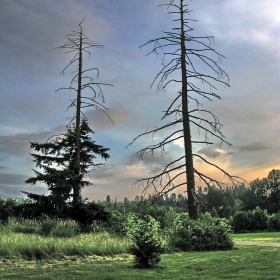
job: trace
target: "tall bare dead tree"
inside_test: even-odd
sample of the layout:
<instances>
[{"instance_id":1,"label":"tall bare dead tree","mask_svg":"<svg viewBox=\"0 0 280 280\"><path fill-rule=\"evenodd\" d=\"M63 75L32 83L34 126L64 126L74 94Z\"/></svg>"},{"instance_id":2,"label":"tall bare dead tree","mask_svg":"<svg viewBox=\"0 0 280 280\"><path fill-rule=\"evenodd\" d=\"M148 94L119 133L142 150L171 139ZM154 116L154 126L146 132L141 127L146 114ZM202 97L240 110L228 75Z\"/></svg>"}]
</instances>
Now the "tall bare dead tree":
<instances>
[{"instance_id":1,"label":"tall bare dead tree","mask_svg":"<svg viewBox=\"0 0 280 280\"><path fill-rule=\"evenodd\" d=\"M215 92L216 88L213 83L217 82L229 87L229 78L226 72L219 66L224 56L217 52L211 45L214 41L214 38L210 36L194 36L191 34L194 29L190 26L196 21L189 18L190 11L186 0L169 0L169 2L158 6L167 8L168 14L172 14L176 16L174 22L178 25L170 31L163 32L163 36L149 41L139 48L152 44L152 49L148 54L162 55L162 68L157 74L152 83L151 87L157 82L157 91L166 90L168 86L172 85L174 91L178 84L179 88L176 96L164 114L163 119L173 115L176 119L156 129L149 130L137 136L128 146L132 145L139 137L150 134L153 135L158 132L168 130L179 125L180 127L156 144L150 145L140 150L137 154L141 158L146 154L154 154L155 150L160 150L162 157L165 153L166 145L180 139L184 140L184 154L178 158L166 165L164 169L157 175L137 180L135 184L142 184L145 193L149 189L153 188L155 195L162 195L180 186L185 185L187 186L189 216L195 220L197 217L197 204L195 182L195 176L202 181L208 186L213 185L224 186L223 182L217 180L198 170L194 166L194 157L198 158L204 162L216 168L224 174L233 183L239 181L239 177L232 176L219 166L209 161L201 155L193 153L193 144L205 144L209 145L213 144L208 136L212 136L216 138L220 141L220 146L224 143L230 145L221 131L222 125L217 117L209 110L202 109L201 99L205 99L211 101L215 98L221 99ZM199 132L204 131L204 139L192 140L192 129L197 126ZM207 71L203 70L199 65L207 66ZM184 176L183 182L178 182L178 178ZM192 103L196 104L193 108L189 108ZM197 82L203 86L199 87ZM217 58L212 58L214 54Z\"/></svg>"},{"instance_id":2,"label":"tall bare dead tree","mask_svg":"<svg viewBox=\"0 0 280 280\"><path fill-rule=\"evenodd\" d=\"M99 69L95 68L83 69L83 53L88 54L90 59L91 52L88 50L93 47L98 48L103 48L103 45L97 42L91 40L84 34L82 24L83 20L78 24L79 31L72 31L67 36L66 34L67 42L60 46L54 49L65 49L67 53L74 53L74 56L69 63L63 70L61 73L65 75L65 70L71 66L76 64L76 70L69 87L60 88L55 92L62 90L72 90L76 92L76 98L71 103L68 108L72 107L76 108L75 116L69 121L75 124L76 138L76 146L74 158L75 163L74 166L77 182L73 184L73 204L78 204L81 199L81 187L79 183L81 175L80 158L80 153L81 149L80 144L80 129L82 121L87 118L82 111L82 108L92 107L105 113L112 123L114 123L106 112L107 108L101 104L105 101L102 89L102 86L113 86L110 84L96 82L93 78L89 76L89 72L94 71L98 74L96 74L97 79L99 75ZM93 95L92 97L84 96L81 93L86 90L90 90ZM101 98L101 103L96 100L97 98Z\"/></svg>"}]
</instances>

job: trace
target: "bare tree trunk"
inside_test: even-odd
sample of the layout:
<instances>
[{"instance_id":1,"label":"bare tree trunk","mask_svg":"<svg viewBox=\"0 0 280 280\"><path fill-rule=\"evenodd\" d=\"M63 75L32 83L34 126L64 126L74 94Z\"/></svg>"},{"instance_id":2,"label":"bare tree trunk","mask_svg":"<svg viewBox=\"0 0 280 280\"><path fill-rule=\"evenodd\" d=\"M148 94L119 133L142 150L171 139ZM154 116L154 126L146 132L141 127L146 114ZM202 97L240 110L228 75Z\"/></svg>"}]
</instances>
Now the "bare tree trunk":
<instances>
[{"instance_id":1,"label":"bare tree trunk","mask_svg":"<svg viewBox=\"0 0 280 280\"><path fill-rule=\"evenodd\" d=\"M197 207L195 204L195 200L194 196L195 190L195 184L194 171L192 149L191 134L190 127L190 123L188 105L187 77L186 61L185 57L186 53L185 40L184 21L183 0L181 0L180 5L181 32L181 62L182 84L182 106L183 124L184 144L185 154L186 172L187 182L188 204L188 209L190 218L197 219Z\"/></svg>"},{"instance_id":2,"label":"bare tree trunk","mask_svg":"<svg viewBox=\"0 0 280 280\"><path fill-rule=\"evenodd\" d=\"M80 33L79 55L78 76L77 100L76 107L76 128L75 126L76 134L76 139L75 160L75 173L77 177L79 177L80 173L80 129L81 109L81 97L82 77L82 48L83 44L82 39L82 30ZM76 205L80 202L80 191L79 180L77 179L73 187L73 204Z\"/></svg>"},{"instance_id":3,"label":"bare tree trunk","mask_svg":"<svg viewBox=\"0 0 280 280\"><path fill-rule=\"evenodd\" d=\"M174 83L180 86L179 94L173 100L163 115L162 120L172 115L175 117L175 120L145 132L137 136L127 147L131 145L139 138L143 136L149 135L153 135L158 132L167 131L168 135L163 137L158 143L149 145L136 153L141 158L146 154L154 155L154 151L160 151L160 154L163 158L167 152L166 146L180 139L184 139L184 150L182 155L166 164L162 171L157 174L136 180L135 185L139 185L143 186L143 192L153 190L155 196L161 196L166 194L181 186L187 186L188 200L188 211L191 219L197 219L198 216L195 183L195 176L208 187L216 186L223 187L227 185L225 183L215 179L203 172L195 169L193 157L197 157L203 162L215 168L227 177L232 184L241 183L242 179L237 176L232 176L223 169L203 156L192 151L192 143L208 145L214 144L208 136L216 138L221 142L231 146L221 131L222 125L219 120L211 111L198 108L202 105L200 98L212 101L214 97L220 99L220 96L215 93L216 89L214 82L217 82L227 86L229 79L227 74L219 65L224 56L218 53L211 45L213 38L212 36L192 36L190 32L194 30L189 23L195 21L187 17L189 14L188 4L184 4L185 0L169 0L169 2L158 6L167 8L168 14L172 14L178 16L174 21L180 25L168 31L163 31L163 36L150 40L140 47L153 44L152 50L148 54L162 55L162 68L156 75L151 86L158 81L157 86L157 91L165 90ZM204 135L204 139L192 139L191 130L191 125L198 128L198 132L202 131ZM193 63L197 61L207 67L212 73L204 72L203 66L195 67ZM210 87L209 91L196 85L195 80ZM196 109L190 109L189 107L189 102L194 102ZM177 125L180 125L180 129L174 129L172 133L169 130ZM181 79L176 76L172 75L176 73L181 74ZM212 55L217 56L218 59L212 58ZM192 61L194 57L196 61Z\"/></svg>"},{"instance_id":4,"label":"bare tree trunk","mask_svg":"<svg viewBox=\"0 0 280 280\"><path fill-rule=\"evenodd\" d=\"M71 80L70 86L59 88L56 92L60 90L74 90L76 93L76 98L71 103L68 108L75 107L75 115L70 122L70 128L74 123L75 129L75 149L73 157L71 157L71 171L73 171L75 176L71 180L71 189L73 192L73 205L78 205L81 201L81 189L85 182L82 179L84 175L83 166L81 166L81 126L86 117L82 112L83 108L87 108L91 107L97 109L105 114L113 124L113 121L105 111L105 110L109 110L99 102L96 101L97 98L101 98L102 102L106 102L103 95L102 86L112 86L111 84L95 82L93 78L89 74L90 71L97 71L97 79L99 75L99 69L95 67L83 70L83 52L86 52L90 56L91 53L88 49L92 47L103 48L103 45L89 39L83 32L82 23L84 19L78 25L80 31L71 31L71 33L67 35L67 42L55 49L66 49L68 54L74 51L75 55L61 73L64 74L66 69L74 64L78 63L74 76ZM93 93L93 97L82 96L82 90L87 89ZM108 154L104 154L106 159ZM77 82L77 86L73 85Z\"/></svg>"}]
</instances>

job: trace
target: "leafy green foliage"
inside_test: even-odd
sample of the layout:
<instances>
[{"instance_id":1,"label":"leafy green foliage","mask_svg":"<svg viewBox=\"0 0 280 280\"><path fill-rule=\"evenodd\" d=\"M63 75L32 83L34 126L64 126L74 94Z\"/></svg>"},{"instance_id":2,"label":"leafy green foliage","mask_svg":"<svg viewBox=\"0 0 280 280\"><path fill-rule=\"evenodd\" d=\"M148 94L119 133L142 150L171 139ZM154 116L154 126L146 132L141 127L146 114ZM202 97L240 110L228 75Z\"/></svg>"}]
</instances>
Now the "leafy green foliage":
<instances>
[{"instance_id":1,"label":"leafy green foliage","mask_svg":"<svg viewBox=\"0 0 280 280\"><path fill-rule=\"evenodd\" d=\"M268 220L268 228L269 230L273 230L280 231L280 212L276 213L275 213L270 216Z\"/></svg>"},{"instance_id":2,"label":"leafy green foliage","mask_svg":"<svg viewBox=\"0 0 280 280\"><path fill-rule=\"evenodd\" d=\"M171 232L172 234L170 240L171 246L178 250L183 251L200 251L223 250L228 250L233 248L233 242L231 236L231 229L225 219L216 218L212 218L209 213L204 215L197 220L191 220L186 216L181 215L177 216L174 222L174 226Z\"/></svg>"},{"instance_id":3,"label":"leafy green foliage","mask_svg":"<svg viewBox=\"0 0 280 280\"><path fill-rule=\"evenodd\" d=\"M262 230L267 229L268 225L267 226L268 220L268 215L266 210L265 210L260 209L260 207L256 207L253 211L252 220L252 229L255 230Z\"/></svg>"},{"instance_id":4,"label":"leafy green foliage","mask_svg":"<svg viewBox=\"0 0 280 280\"><path fill-rule=\"evenodd\" d=\"M269 216L266 210L263 210L259 208L261 207L257 207L252 211L239 211L235 213L231 222L234 232L242 232L258 230L264 230L268 228L268 224Z\"/></svg>"},{"instance_id":5,"label":"leafy green foliage","mask_svg":"<svg viewBox=\"0 0 280 280\"><path fill-rule=\"evenodd\" d=\"M125 225L126 234L133 240L133 244L131 248L131 251L134 256L134 263L135 267L142 268L148 268L157 266L161 259L161 254L163 251L163 247L161 238L160 233L160 227L159 223L151 216L147 215L142 219L137 218L136 215L130 214L127 218Z\"/></svg>"},{"instance_id":6,"label":"leafy green foliage","mask_svg":"<svg viewBox=\"0 0 280 280\"><path fill-rule=\"evenodd\" d=\"M176 250L183 251L191 251L192 249L192 240L190 228L191 221L190 220L188 214L177 214L174 220L173 224L171 228L167 229L166 233L169 238L169 242L170 246Z\"/></svg>"},{"instance_id":7,"label":"leafy green foliage","mask_svg":"<svg viewBox=\"0 0 280 280\"><path fill-rule=\"evenodd\" d=\"M232 224L232 225L234 232L241 232L248 231L252 229L252 223L253 215L251 211L237 211L233 217Z\"/></svg>"},{"instance_id":8,"label":"leafy green foliage","mask_svg":"<svg viewBox=\"0 0 280 280\"><path fill-rule=\"evenodd\" d=\"M15 215L15 208L17 205L18 204L16 200L10 198L6 199L4 199L0 198L0 210L1 208L0 215L0 220L5 221L7 221L9 217L11 217Z\"/></svg>"}]
</instances>

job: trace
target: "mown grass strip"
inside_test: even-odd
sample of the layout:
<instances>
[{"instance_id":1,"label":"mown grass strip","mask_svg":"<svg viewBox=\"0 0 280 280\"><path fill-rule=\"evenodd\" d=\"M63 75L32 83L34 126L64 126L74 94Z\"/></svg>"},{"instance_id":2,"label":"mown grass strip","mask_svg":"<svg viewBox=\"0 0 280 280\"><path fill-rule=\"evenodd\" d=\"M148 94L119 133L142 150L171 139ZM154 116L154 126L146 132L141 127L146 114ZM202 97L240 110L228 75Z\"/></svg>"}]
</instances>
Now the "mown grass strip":
<instances>
[{"instance_id":1,"label":"mown grass strip","mask_svg":"<svg viewBox=\"0 0 280 280\"><path fill-rule=\"evenodd\" d=\"M233 239L236 241L251 241L270 242L280 242L280 232L256 232L254 233L249 233L233 234Z\"/></svg>"},{"instance_id":2,"label":"mown grass strip","mask_svg":"<svg viewBox=\"0 0 280 280\"><path fill-rule=\"evenodd\" d=\"M20 259L6 259L0 263L0 279L41 279L47 280L54 279L86 279L84 280L95 279L106 280L121 279L127 280L134 279L159 279L163 280L178 279L218 279L238 279L253 280L268 279L273 280L280 279L280 259L279 261L280 248L249 246L238 246L238 249L229 251L203 252L178 253L174 254L163 255L159 268L153 269L134 269L131 258L127 255L117 258L97 258L91 257L85 258L79 257L65 258L61 260L43 261L23 261Z\"/></svg>"}]
</instances>

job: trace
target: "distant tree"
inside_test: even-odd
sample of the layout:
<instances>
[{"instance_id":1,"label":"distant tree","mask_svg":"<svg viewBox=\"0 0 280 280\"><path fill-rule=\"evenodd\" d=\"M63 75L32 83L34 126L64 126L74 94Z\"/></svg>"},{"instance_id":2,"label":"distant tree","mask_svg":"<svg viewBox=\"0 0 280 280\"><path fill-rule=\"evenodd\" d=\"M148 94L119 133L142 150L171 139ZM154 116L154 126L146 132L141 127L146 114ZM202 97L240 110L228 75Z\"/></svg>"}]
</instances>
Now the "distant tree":
<instances>
[{"instance_id":1,"label":"distant tree","mask_svg":"<svg viewBox=\"0 0 280 280\"><path fill-rule=\"evenodd\" d=\"M269 206L268 210L272 213L276 213L276 212L280 211L280 170L273 169L273 170L269 172L267 179L269 185L269 189L270 195L268 200Z\"/></svg>"},{"instance_id":2,"label":"distant tree","mask_svg":"<svg viewBox=\"0 0 280 280\"><path fill-rule=\"evenodd\" d=\"M87 108L92 107L105 113L112 123L114 123L106 112L107 108L95 99L100 98L103 103L104 101L104 97L102 89L102 86L113 86L110 84L96 82L90 75L90 71L95 71L98 79L99 73L99 69L97 68L83 69L83 53L90 55L89 49L93 47L98 48L104 48L101 44L91 40L83 33L82 22L78 24L79 31L73 31L66 36L67 42L60 46L54 49L65 49L67 53L74 53L74 56L67 66L63 69L62 73L64 74L66 69L73 65L76 65L76 71L70 83L69 87L60 88L56 91L63 90L73 90L76 94L76 98L71 103L69 107L75 107L76 111L75 116L71 119L70 126L73 121L75 129L75 161L73 167L77 180L72 186L73 188L73 204L79 204L81 200L81 191L82 185L79 185L79 178L81 175L81 159L80 161L81 153L80 136L82 119L86 117L82 111L82 108ZM86 90L92 92L93 96L89 97L81 94Z\"/></svg>"},{"instance_id":3,"label":"distant tree","mask_svg":"<svg viewBox=\"0 0 280 280\"><path fill-rule=\"evenodd\" d=\"M106 160L110 157L107 152L109 149L95 143L88 134L93 132L88 125L87 120L83 119L80 126L79 141L80 151L79 162L80 170L78 176L75 171L76 163L76 155L75 151L76 147L76 130L74 125L68 127L66 133L58 136L53 136L45 143L31 142L31 148L38 152L37 154L32 153L31 155L39 170L33 169L35 176L26 180L25 183L30 184L36 184L37 182L41 182L45 184L50 192L49 200L52 202L54 208L58 211L62 211L62 210L73 195L73 190L76 183L81 188L92 184L84 178L92 169L103 164L94 162L97 155Z\"/></svg>"},{"instance_id":4,"label":"distant tree","mask_svg":"<svg viewBox=\"0 0 280 280\"><path fill-rule=\"evenodd\" d=\"M210 212L212 216L215 216L223 218L228 218L234 214L239 208L239 201L234 197L234 193L232 188L222 188L211 186L212 187L205 188L203 192L200 187L198 196L200 201L199 208L200 212Z\"/></svg>"},{"instance_id":5,"label":"distant tree","mask_svg":"<svg viewBox=\"0 0 280 280\"><path fill-rule=\"evenodd\" d=\"M178 24L170 31L164 31L162 37L150 40L141 47L152 44L153 46L150 54L163 55L162 63L163 67L156 76L151 86L157 82L157 91L166 90L172 83L172 90L179 88L179 90L168 108L163 115L162 120L170 116L174 116L175 120L167 123L160 127L145 132L136 137L128 146L134 143L139 137L150 134L154 135L156 132L168 131L168 135L161 141L142 149L138 153L139 157L143 157L146 154L153 154L158 149L163 157L166 152L166 145L180 139L184 140L184 154L180 157L167 164L160 174L137 180L135 184L141 184L144 188L144 192L153 189L156 195L163 195L180 186L187 185L188 203L188 210L191 218L196 219L198 215L197 210L197 201L195 183L195 176L208 186L215 185L223 187L223 183L194 168L194 158L196 158L220 171L233 183L240 178L232 176L223 169L215 164L211 162L201 155L193 152L193 144L205 144L209 145L213 144L208 137L209 135L217 138L220 142L220 144L225 143L229 145L221 131L222 126L218 118L209 110L201 109L201 99L205 99L211 101L215 98L221 99L215 92L214 82L218 82L225 86L229 86L228 81L228 75L219 65L224 56L218 53L211 45L213 41L213 37L207 36L203 37L190 35L193 30L190 24L195 21L189 18L190 11L186 0L169 0L166 4L158 5L161 7L167 7L169 13L178 17L173 21ZM204 133L204 139L198 140L192 140L191 125L197 127L198 131ZM210 71L206 72L201 68L201 65L207 66ZM177 124L181 127L170 133L170 129L174 128ZM189 107L193 100L195 108ZM203 85L200 89L196 81ZM211 54L217 57L212 59Z\"/></svg>"}]
</instances>

